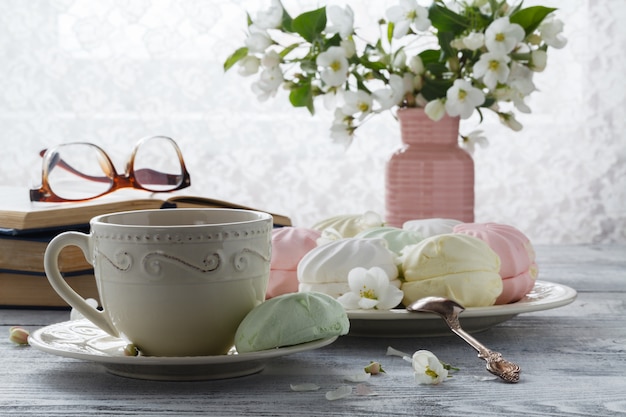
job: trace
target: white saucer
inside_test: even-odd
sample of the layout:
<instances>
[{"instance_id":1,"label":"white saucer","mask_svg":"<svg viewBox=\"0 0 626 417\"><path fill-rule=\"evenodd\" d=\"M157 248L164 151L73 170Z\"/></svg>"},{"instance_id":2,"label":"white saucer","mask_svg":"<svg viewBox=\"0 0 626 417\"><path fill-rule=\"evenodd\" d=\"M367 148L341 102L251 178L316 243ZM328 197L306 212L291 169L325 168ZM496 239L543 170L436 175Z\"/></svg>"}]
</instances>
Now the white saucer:
<instances>
[{"instance_id":1,"label":"white saucer","mask_svg":"<svg viewBox=\"0 0 626 417\"><path fill-rule=\"evenodd\" d=\"M349 310L348 315L350 322L350 335L355 336L382 337L404 337L452 335L451 331L440 317L431 313L418 313L410 312L405 309L393 309L391 310ZM575 290L564 285L543 281L537 281L532 291L521 300L512 304L468 308L459 315L461 324L466 331L475 332L484 330L510 319L519 314L557 308L573 302L577 294Z\"/></svg>"},{"instance_id":2,"label":"white saucer","mask_svg":"<svg viewBox=\"0 0 626 417\"><path fill-rule=\"evenodd\" d=\"M60 356L96 362L104 366L107 371L113 374L132 378L156 380L205 380L230 378L253 374L263 370L266 360L273 358L324 347L335 341L337 336L292 346L248 353L238 354L234 348L226 355L185 357L173 357L125 356L123 350L127 342L109 335L86 319L54 324L37 330L30 335L29 340L30 345L40 350Z\"/></svg>"}]
</instances>

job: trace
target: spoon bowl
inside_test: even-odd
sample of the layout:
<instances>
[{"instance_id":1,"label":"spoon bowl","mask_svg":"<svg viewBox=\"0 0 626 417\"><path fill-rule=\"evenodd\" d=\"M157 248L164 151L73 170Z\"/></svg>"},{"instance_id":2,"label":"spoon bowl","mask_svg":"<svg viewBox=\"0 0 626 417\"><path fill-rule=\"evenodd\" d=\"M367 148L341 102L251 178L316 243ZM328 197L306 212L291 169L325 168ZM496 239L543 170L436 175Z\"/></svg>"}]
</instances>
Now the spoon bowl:
<instances>
[{"instance_id":1,"label":"spoon bowl","mask_svg":"<svg viewBox=\"0 0 626 417\"><path fill-rule=\"evenodd\" d=\"M466 309L455 301L442 297L426 297L418 300L408 306L406 310L414 312L428 312L437 314L441 316L449 316L455 314L459 314Z\"/></svg>"},{"instance_id":2,"label":"spoon bowl","mask_svg":"<svg viewBox=\"0 0 626 417\"><path fill-rule=\"evenodd\" d=\"M493 374L508 382L514 383L519 381L519 376L521 369L517 364L510 362L503 358L499 352L492 351L483 345L471 335L462 329L459 320L459 314L465 310L463 306L452 300L442 297L427 297L418 300L407 306L407 310L411 312L422 313L433 313L442 317L452 331L473 347L478 353L478 357L486 361L486 369Z\"/></svg>"}]
</instances>

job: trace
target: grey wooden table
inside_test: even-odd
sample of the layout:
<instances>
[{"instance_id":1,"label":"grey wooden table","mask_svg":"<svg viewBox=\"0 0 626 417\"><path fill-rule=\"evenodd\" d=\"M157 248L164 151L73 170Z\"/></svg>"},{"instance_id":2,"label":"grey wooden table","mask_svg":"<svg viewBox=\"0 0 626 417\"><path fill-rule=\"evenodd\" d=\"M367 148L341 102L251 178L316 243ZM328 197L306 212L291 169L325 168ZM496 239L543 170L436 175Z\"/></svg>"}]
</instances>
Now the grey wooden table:
<instances>
[{"instance_id":1,"label":"grey wooden table","mask_svg":"<svg viewBox=\"0 0 626 417\"><path fill-rule=\"evenodd\" d=\"M199 382L164 382L130 379L112 375L95 363L56 356L28 347L14 346L6 337L10 325L21 325L33 330L42 326L68 319L68 311L40 310L0 310L0 372L0 415L88 416L93 415L133 415L346 416L370 415L445 416L571 416L605 416L626 415L626 246L543 246L537 248L541 279L570 286L578 291L578 297L572 304L556 309L522 314L475 336L483 343L521 365L524 370L519 384L509 384L491 379L473 350L455 337L401 338L380 338L342 337L330 346L269 360L261 373L239 378ZM410 365L399 358L385 355L388 346L411 353L419 349L429 349L441 359L461 369L439 386L415 385ZM353 395L336 401L328 401L324 394L343 385L358 385L344 380L344 376L359 373L370 360L380 361L388 373L368 379L365 385L378 395ZM293 392L290 384L314 383L320 386L319 391Z\"/></svg>"}]
</instances>

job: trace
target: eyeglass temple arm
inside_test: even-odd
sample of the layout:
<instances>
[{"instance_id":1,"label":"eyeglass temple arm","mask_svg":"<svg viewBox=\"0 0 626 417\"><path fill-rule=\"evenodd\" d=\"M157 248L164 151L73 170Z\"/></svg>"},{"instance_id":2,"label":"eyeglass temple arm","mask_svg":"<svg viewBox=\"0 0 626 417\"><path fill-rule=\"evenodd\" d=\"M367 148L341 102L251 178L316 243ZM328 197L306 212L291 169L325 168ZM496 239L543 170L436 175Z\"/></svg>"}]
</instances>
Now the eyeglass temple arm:
<instances>
[{"instance_id":1,"label":"eyeglass temple arm","mask_svg":"<svg viewBox=\"0 0 626 417\"><path fill-rule=\"evenodd\" d=\"M135 178L140 178L140 182L144 184L175 185L179 183L181 175L164 173L147 168L144 168L134 171ZM85 179L96 182L110 182L112 178L104 176L94 176L88 175L72 167L56 154L56 157L53 157L50 165L59 167L66 170L71 173ZM40 156L44 156L46 149L45 149L40 152Z\"/></svg>"}]
</instances>

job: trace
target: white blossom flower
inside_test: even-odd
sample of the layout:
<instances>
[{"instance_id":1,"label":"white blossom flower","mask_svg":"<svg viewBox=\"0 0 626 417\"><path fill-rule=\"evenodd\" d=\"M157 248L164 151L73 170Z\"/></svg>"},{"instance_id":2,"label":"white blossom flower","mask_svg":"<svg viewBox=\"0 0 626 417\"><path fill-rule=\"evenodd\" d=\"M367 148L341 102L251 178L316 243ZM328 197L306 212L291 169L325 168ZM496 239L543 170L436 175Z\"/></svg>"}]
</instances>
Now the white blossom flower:
<instances>
[{"instance_id":1,"label":"white blossom flower","mask_svg":"<svg viewBox=\"0 0 626 417\"><path fill-rule=\"evenodd\" d=\"M326 13L328 22L326 28L329 33L338 33L342 39L347 39L354 31L353 24L354 26L354 12L347 4L344 9L335 5L331 5L326 8Z\"/></svg>"},{"instance_id":2,"label":"white blossom flower","mask_svg":"<svg viewBox=\"0 0 626 417\"><path fill-rule=\"evenodd\" d=\"M482 77L483 81L488 88L492 91L497 86L498 82L503 83L507 81L510 71L508 64L511 60L510 56L491 52L481 54L480 60L474 65L474 73L475 77L480 78Z\"/></svg>"},{"instance_id":3,"label":"white blossom flower","mask_svg":"<svg viewBox=\"0 0 626 417\"><path fill-rule=\"evenodd\" d=\"M353 128L349 125L344 122L339 123L333 123L331 126L331 132L330 136L334 143L341 145L347 148L351 145L353 137Z\"/></svg>"},{"instance_id":4,"label":"white blossom flower","mask_svg":"<svg viewBox=\"0 0 626 417\"><path fill-rule=\"evenodd\" d=\"M238 64L239 68L238 73L243 76L249 76L257 73L259 69L261 63L260 59L251 55L249 55L244 58L240 60Z\"/></svg>"},{"instance_id":5,"label":"white blossom flower","mask_svg":"<svg viewBox=\"0 0 626 417\"><path fill-rule=\"evenodd\" d=\"M448 371L433 353L427 350L417 350L412 357L412 365L416 382L420 384L438 384L444 381L448 375Z\"/></svg>"},{"instance_id":6,"label":"white blossom flower","mask_svg":"<svg viewBox=\"0 0 626 417\"><path fill-rule=\"evenodd\" d=\"M264 53L267 49L273 42L268 32L264 29L260 27L253 24L254 25L249 26L249 32L248 36L245 40L245 44L248 49L250 53Z\"/></svg>"},{"instance_id":7,"label":"white blossom flower","mask_svg":"<svg viewBox=\"0 0 626 417\"><path fill-rule=\"evenodd\" d=\"M475 32L471 32L462 39L464 45L468 50L474 51L482 47L485 43L485 36L483 33Z\"/></svg>"},{"instance_id":8,"label":"white blossom flower","mask_svg":"<svg viewBox=\"0 0 626 417\"><path fill-rule=\"evenodd\" d=\"M345 50L345 54L346 58L350 58L356 54L356 46L354 40L350 39L345 39L340 42L340 46Z\"/></svg>"},{"instance_id":9,"label":"white blossom flower","mask_svg":"<svg viewBox=\"0 0 626 417\"><path fill-rule=\"evenodd\" d=\"M498 115L501 122L505 125L510 128L514 131L520 131L523 127L523 125L518 121L516 119L514 114L510 112L507 113L499 112Z\"/></svg>"},{"instance_id":10,"label":"white blossom flower","mask_svg":"<svg viewBox=\"0 0 626 417\"><path fill-rule=\"evenodd\" d=\"M546 44L552 47L559 49L563 48L567 44L567 40L562 34L564 24L561 20L557 19L551 16L546 19L539 25L538 29L542 38Z\"/></svg>"},{"instance_id":11,"label":"white blossom flower","mask_svg":"<svg viewBox=\"0 0 626 417\"><path fill-rule=\"evenodd\" d=\"M282 60L280 56L277 52L273 50L269 50L261 59L261 64L266 68L272 68L278 66L281 62Z\"/></svg>"},{"instance_id":12,"label":"white blossom flower","mask_svg":"<svg viewBox=\"0 0 626 417\"><path fill-rule=\"evenodd\" d=\"M392 64L392 68L394 68L397 70L401 70L407 67L407 57L406 52L402 49L397 52L393 58Z\"/></svg>"},{"instance_id":13,"label":"white blossom flower","mask_svg":"<svg viewBox=\"0 0 626 417\"><path fill-rule=\"evenodd\" d=\"M498 100L513 102L516 108L520 111L526 113L530 113L531 111L529 106L524 101L525 97L537 89L532 81L533 71L526 66L513 62L511 68L510 74L505 86L497 89L494 95Z\"/></svg>"},{"instance_id":14,"label":"white blossom flower","mask_svg":"<svg viewBox=\"0 0 626 417\"><path fill-rule=\"evenodd\" d=\"M322 81L327 85L335 87L339 86L347 80L348 66L348 62L345 49L336 45L335 47L331 47L326 51L319 54L316 60L317 65L323 68L320 74Z\"/></svg>"},{"instance_id":15,"label":"white blossom flower","mask_svg":"<svg viewBox=\"0 0 626 417\"><path fill-rule=\"evenodd\" d=\"M283 9L280 0L272 0L271 6L266 10L258 12L256 18L252 20L255 25L262 29L271 29L280 27L282 23Z\"/></svg>"},{"instance_id":16,"label":"white blossom flower","mask_svg":"<svg viewBox=\"0 0 626 417\"><path fill-rule=\"evenodd\" d=\"M483 135L483 130L475 130L465 136L461 135L460 146L471 154L473 154L475 149L476 145L483 147L488 147L488 141L487 137Z\"/></svg>"},{"instance_id":17,"label":"white blossom flower","mask_svg":"<svg viewBox=\"0 0 626 417\"><path fill-rule=\"evenodd\" d=\"M516 47L518 43L522 41L525 35L524 29L520 25L510 22L508 17L501 17L492 22L487 28L485 32L485 44L488 50L491 52L503 55L511 52Z\"/></svg>"},{"instance_id":18,"label":"white blossom flower","mask_svg":"<svg viewBox=\"0 0 626 417\"><path fill-rule=\"evenodd\" d=\"M424 73L425 72L425 68L422 60L420 56L418 55L414 55L416 56L411 57L408 62L409 69L414 73L420 75Z\"/></svg>"},{"instance_id":19,"label":"white blossom flower","mask_svg":"<svg viewBox=\"0 0 626 417\"><path fill-rule=\"evenodd\" d=\"M357 91L346 91L344 95L345 104L342 109L344 114L353 116L359 114L360 114L360 121L368 114L372 111L373 97L365 91L359 90Z\"/></svg>"},{"instance_id":20,"label":"white blossom flower","mask_svg":"<svg viewBox=\"0 0 626 417\"><path fill-rule=\"evenodd\" d=\"M434 121L438 121L442 119L446 112L445 103L439 99L428 102L424 108L425 113L430 119Z\"/></svg>"},{"instance_id":21,"label":"white blossom flower","mask_svg":"<svg viewBox=\"0 0 626 417\"><path fill-rule=\"evenodd\" d=\"M390 7L386 13L388 20L394 23L393 38L399 39L408 34L412 26L419 31L427 31L432 23L428 17L428 9L418 5L416 0L400 0L398 5Z\"/></svg>"},{"instance_id":22,"label":"white blossom flower","mask_svg":"<svg viewBox=\"0 0 626 417\"><path fill-rule=\"evenodd\" d=\"M447 113L451 116L459 116L463 119L469 118L477 107L481 105L485 102L485 96L483 92L477 88L473 87L468 81L461 79L457 79L451 88L449 88L446 94L446 98L445 106Z\"/></svg>"},{"instance_id":23,"label":"white blossom flower","mask_svg":"<svg viewBox=\"0 0 626 417\"><path fill-rule=\"evenodd\" d=\"M530 69L536 72L542 72L546 68L547 62L547 55L546 51L542 50L535 50L531 52L531 58L529 64Z\"/></svg>"},{"instance_id":24,"label":"white blossom flower","mask_svg":"<svg viewBox=\"0 0 626 417\"><path fill-rule=\"evenodd\" d=\"M261 73L258 81L252 84L252 90L257 96L258 100L262 101L266 101L269 97L273 97L284 80L282 72L279 66L274 66L276 67L265 68Z\"/></svg>"},{"instance_id":25,"label":"white blossom flower","mask_svg":"<svg viewBox=\"0 0 626 417\"><path fill-rule=\"evenodd\" d=\"M391 74L389 84L386 88L376 90L373 94L374 99L380 104L381 110L386 110L400 103L406 93L412 89L412 78L409 74L405 74L405 77L401 77L396 74Z\"/></svg>"},{"instance_id":26,"label":"white blossom flower","mask_svg":"<svg viewBox=\"0 0 626 417\"><path fill-rule=\"evenodd\" d=\"M348 274L348 283L350 288L350 292L344 294L337 299L346 309L374 309L385 310L390 309L398 305L401 301L403 297L403 291L391 284L387 274L381 267L374 267L367 269L362 267L358 267L351 270Z\"/></svg>"}]
</instances>

